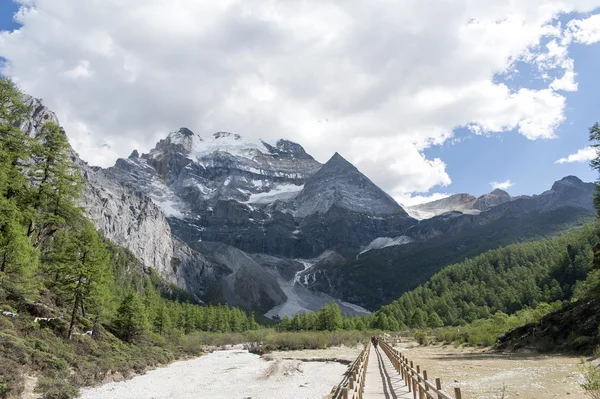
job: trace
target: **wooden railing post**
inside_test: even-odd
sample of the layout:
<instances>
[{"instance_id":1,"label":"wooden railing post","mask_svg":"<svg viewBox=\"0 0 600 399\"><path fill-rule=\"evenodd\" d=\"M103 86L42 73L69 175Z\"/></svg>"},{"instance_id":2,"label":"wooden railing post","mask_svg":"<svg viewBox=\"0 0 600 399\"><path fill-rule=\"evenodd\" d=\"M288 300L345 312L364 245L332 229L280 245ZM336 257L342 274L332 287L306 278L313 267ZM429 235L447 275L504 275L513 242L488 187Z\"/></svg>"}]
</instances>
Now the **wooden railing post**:
<instances>
[{"instance_id":1,"label":"wooden railing post","mask_svg":"<svg viewBox=\"0 0 600 399\"><path fill-rule=\"evenodd\" d=\"M455 395L455 399L462 399L462 396L460 388L456 387L457 388L454 388Z\"/></svg>"},{"instance_id":2,"label":"wooden railing post","mask_svg":"<svg viewBox=\"0 0 600 399\"><path fill-rule=\"evenodd\" d=\"M440 378L436 378L435 380L436 386L436 390L440 391L442 389L441 382ZM442 396L438 394L438 399L443 399L443 397Z\"/></svg>"}]
</instances>

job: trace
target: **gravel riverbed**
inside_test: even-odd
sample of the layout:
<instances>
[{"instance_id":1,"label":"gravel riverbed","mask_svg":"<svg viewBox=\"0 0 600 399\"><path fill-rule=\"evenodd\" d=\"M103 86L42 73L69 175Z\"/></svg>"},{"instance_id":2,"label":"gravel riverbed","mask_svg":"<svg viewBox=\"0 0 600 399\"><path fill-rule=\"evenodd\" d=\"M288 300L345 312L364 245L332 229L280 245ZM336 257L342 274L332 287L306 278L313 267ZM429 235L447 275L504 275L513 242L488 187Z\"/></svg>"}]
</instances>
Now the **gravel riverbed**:
<instances>
[{"instance_id":1,"label":"gravel riverbed","mask_svg":"<svg viewBox=\"0 0 600 399\"><path fill-rule=\"evenodd\" d=\"M163 368L156 369L126 381L109 383L96 387L82 389L81 399L110 399L114 398L131 399L192 399L201 398L205 399L230 398L274 399L289 398L321 398L330 392L331 388L341 380L348 366L335 362L310 362L293 359L282 359L275 357L265 360L244 350L226 350L215 352L195 359L176 362Z\"/></svg>"}]
</instances>

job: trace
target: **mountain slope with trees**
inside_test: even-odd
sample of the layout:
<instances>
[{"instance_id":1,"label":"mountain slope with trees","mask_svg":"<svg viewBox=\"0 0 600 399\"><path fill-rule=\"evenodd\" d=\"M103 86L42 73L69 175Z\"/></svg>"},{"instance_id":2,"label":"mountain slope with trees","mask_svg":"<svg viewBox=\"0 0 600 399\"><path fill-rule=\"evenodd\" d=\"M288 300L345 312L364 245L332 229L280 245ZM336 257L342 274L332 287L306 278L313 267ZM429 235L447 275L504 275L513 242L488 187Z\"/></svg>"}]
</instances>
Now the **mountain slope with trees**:
<instances>
[{"instance_id":1,"label":"mountain slope with trees","mask_svg":"<svg viewBox=\"0 0 600 399\"><path fill-rule=\"evenodd\" d=\"M576 292L577 284L585 280L591 270L593 255L593 247L600 239L600 225L592 223L581 228L552 239L510 245L506 247L492 250L454 265L448 266L433 276L424 285L404 294L400 298L381 308L381 312L393 317L411 327L424 327L429 317L440 318L444 325L458 325L489 317L497 312L511 314L526 307L534 307L543 302L548 303L558 301L570 300Z\"/></svg>"},{"instance_id":2,"label":"mountain slope with trees","mask_svg":"<svg viewBox=\"0 0 600 399\"><path fill-rule=\"evenodd\" d=\"M38 388L47 398L71 397L77 393L77 386L99 381L111 372L140 371L147 366L167 362L185 352L198 353L200 345L186 345L190 338L183 336L195 331L240 332L259 327L251 314L227 306L200 306L170 299L189 300L189 295L161 279L151 270L145 273L142 265L130 252L113 244L99 234L77 205L82 185L81 172L72 159L70 146L62 129L51 121L42 125L36 137L30 137L20 128L28 117L28 109L22 101L23 96L11 81L5 78L0 80L0 305L0 397L17 396L23 390L23 375L26 369L40 373Z\"/></svg>"}]
</instances>

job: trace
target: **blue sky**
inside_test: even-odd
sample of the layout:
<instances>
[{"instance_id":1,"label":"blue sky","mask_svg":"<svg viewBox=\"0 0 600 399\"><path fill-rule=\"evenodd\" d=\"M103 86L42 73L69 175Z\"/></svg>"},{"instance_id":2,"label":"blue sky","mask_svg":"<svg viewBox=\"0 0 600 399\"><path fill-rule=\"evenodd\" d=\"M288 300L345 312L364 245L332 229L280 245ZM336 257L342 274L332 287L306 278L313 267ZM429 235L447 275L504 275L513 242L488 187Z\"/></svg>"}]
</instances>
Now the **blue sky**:
<instances>
[{"instance_id":1,"label":"blue sky","mask_svg":"<svg viewBox=\"0 0 600 399\"><path fill-rule=\"evenodd\" d=\"M0 30L11 31L19 28L19 24L15 22L13 16L17 12L19 8L18 4L10 0L2 0L0 3ZM4 59L0 53L0 63L2 63ZM1 70L0 72L0 76L2 76Z\"/></svg>"},{"instance_id":2,"label":"blue sky","mask_svg":"<svg viewBox=\"0 0 600 399\"><path fill-rule=\"evenodd\" d=\"M311 1L248 6L243 0L233 0L225 6L192 0L169 0L91 3L78 0L29 0L36 10L23 13L20 35L9 33L21 27L12 18L20 5L8 0L0 0L0 73L13 77L25 91L42 99L58 116L76 150L91 164L107 166L136 149L144 153L169 132L185 125L201 136L228 130L247 137L273 140L284 137L298 142L322 163L338 151L402 204L435 194L467 192L476 195L492 191L491 182L505 182L510 195L541 193L563 176L575 175L588 182L596 179L587 162L555 162L587 147L588 128L600 119L600 17L600 0L573 0L570 4L547 0L532 5L500 0L493 5L469 0L450 0L433 9L420 0L391 4L385 1L338 3ZM566 91L552 84L568 71L574 71L577 90ZM553 41L564 52L548 67ZM543 2L566 11L555 19ZM465 128L451 129L470 124L487 133L478 135ZM553 120L564 119L555 129Z\"/></svg>"},{"instance_id":3,"label":"blue sky","mask_svg":"<svg viewBox=\"0 0 600 399\"><path fill-rule=\"evenodd\" d=\"M596 121L600 121L600 62L600 43L589 45L573 44L569 53L574 60L577 74L578 90L574 92L562 92L567 101L566 120L556 129L556 139L530 140L514 131L478 136L463 128L455 131L457 137L467 137L464 141L453 144L449 141L443 145L429 148L424 153L429 157L439 157L447 163L447 170L452 179L452 184L432 191L457 193L464 192L479 194L490 191L490 181L503 182L509 179L514 185L506 190L512 195L518 195L539 193L549 188L553 182L567 175L575 175L585 181L595 181L598 176L589 166L589 162L578 162L558 164L554 162L588 145L588 130ZM534 69L522 63L518 67L520 73L513 75L512 80L502 76L496 76L497 81L503 82L513 88L524 87L541 87L543 83ZM560 22L565 23L567 18L563 17Z\"/></svg>"},{"instance_id":4,"label":"blue sky","mask_svg":"<svg viewBox=\"0 0 600 399\"><path fill-rule=\"evenodd\" d=\"M585 181L594 181L598 175L591 170L587 162L556 164L555 161L588 145L588 130L596 121L600 121L600 79L598 73L600 69L600 43L589 46L578 46L571 54L575 61L579 86L578 91L565 93L567 101L566 120L556 130L557 139L546 139L530 140L514 131L485 135L474 135L465 129L456 129L456 137L467 137L464 141L453 144L449 141L443 145L429 148L424 153L429 157L440 157L447 165L447 170L452 178L452 184L447 187L439 188L433 192L466 192L479 194L490 191L489 181L501 182L509 180L515 185L506 190L512 195L539 193L549 188L553 182L567 175L575 175ZM529 77L519 75L515 80L528 83Z\"/></svg>"},{"instance_id":5,"label":"blue sky","mask_svg":"<svg viewBox=\"0 0 600 399\"><path fill-rule=\"evenodd\" d=\"M0 29L5 30L12 30L17 28L20 26L14 21L13 17L14 13L18 11L19 5L11 0L5 0L0 3Z\"/></svg>"}]
</instances>

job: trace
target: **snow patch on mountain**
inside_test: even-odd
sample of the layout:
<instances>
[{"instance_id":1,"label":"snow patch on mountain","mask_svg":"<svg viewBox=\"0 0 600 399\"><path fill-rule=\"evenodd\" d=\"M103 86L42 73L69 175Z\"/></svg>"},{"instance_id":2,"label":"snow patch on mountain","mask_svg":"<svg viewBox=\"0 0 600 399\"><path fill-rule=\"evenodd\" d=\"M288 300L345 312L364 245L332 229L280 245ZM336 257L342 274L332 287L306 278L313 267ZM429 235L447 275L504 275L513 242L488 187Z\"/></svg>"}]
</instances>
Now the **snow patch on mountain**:
<instances>
[{"instance_id":1,"label":"snow patch on mountain","mask_svg":"<svg viewBox=\"0 0 600 399\"><path fill-rule=\"evenodd\" d=\"M168 199L164 199L161 203L157 200L153 200L153 201L156 205L160 207L160 208L166 216L174 217L178 218L182 218L185 216L180 211L176 209L175 205L176 203L175 202Z\"/></svg>"},{"instance_id":2,"label":"snow patch on mountain","mask_svg":"<svg viewBox=\"0 0 600 399\"><path fill-rule=\"evenodd\" d=\"M286 201L292 199L303 189L304 185L285 184L281 184L276 186L270 190L266 192L262 192L250 194L250 196L248 200L243 203L252 203L263 204L272 203L278 200Z\"/></svg>"},{"instance_id":3,"label":"snow patch on mountain","mask_svg":"<svg viewBox=\"0 0 600 399\"><path fill-rule=\"evenodd\" d=\"M374 240L366 247L359 253L359 255L375 249L379 249L392 246L404 245L413 242L411 238L405 235L393 238L389 237L379 237Z\"/></svg>"},{"instance_id":4,"label":"snow patch on mountain","mask_svg":"<svg viewBox=\"0 0 600 399\"><path fill-rule=\"evenodd\" d=\"M245 138L239 135L225 132L219 132L214 134L209 138L205 140L196 135L193 135L199 139L194 140L190 155L194 156L198 160L211 155L216 152L225 152L235 157L240 157L253 158L260 153L268 153L269 149L265 144L275 146L275 144L268 143L260 139L251 139Z\"/></svg>"}]
</instances>

